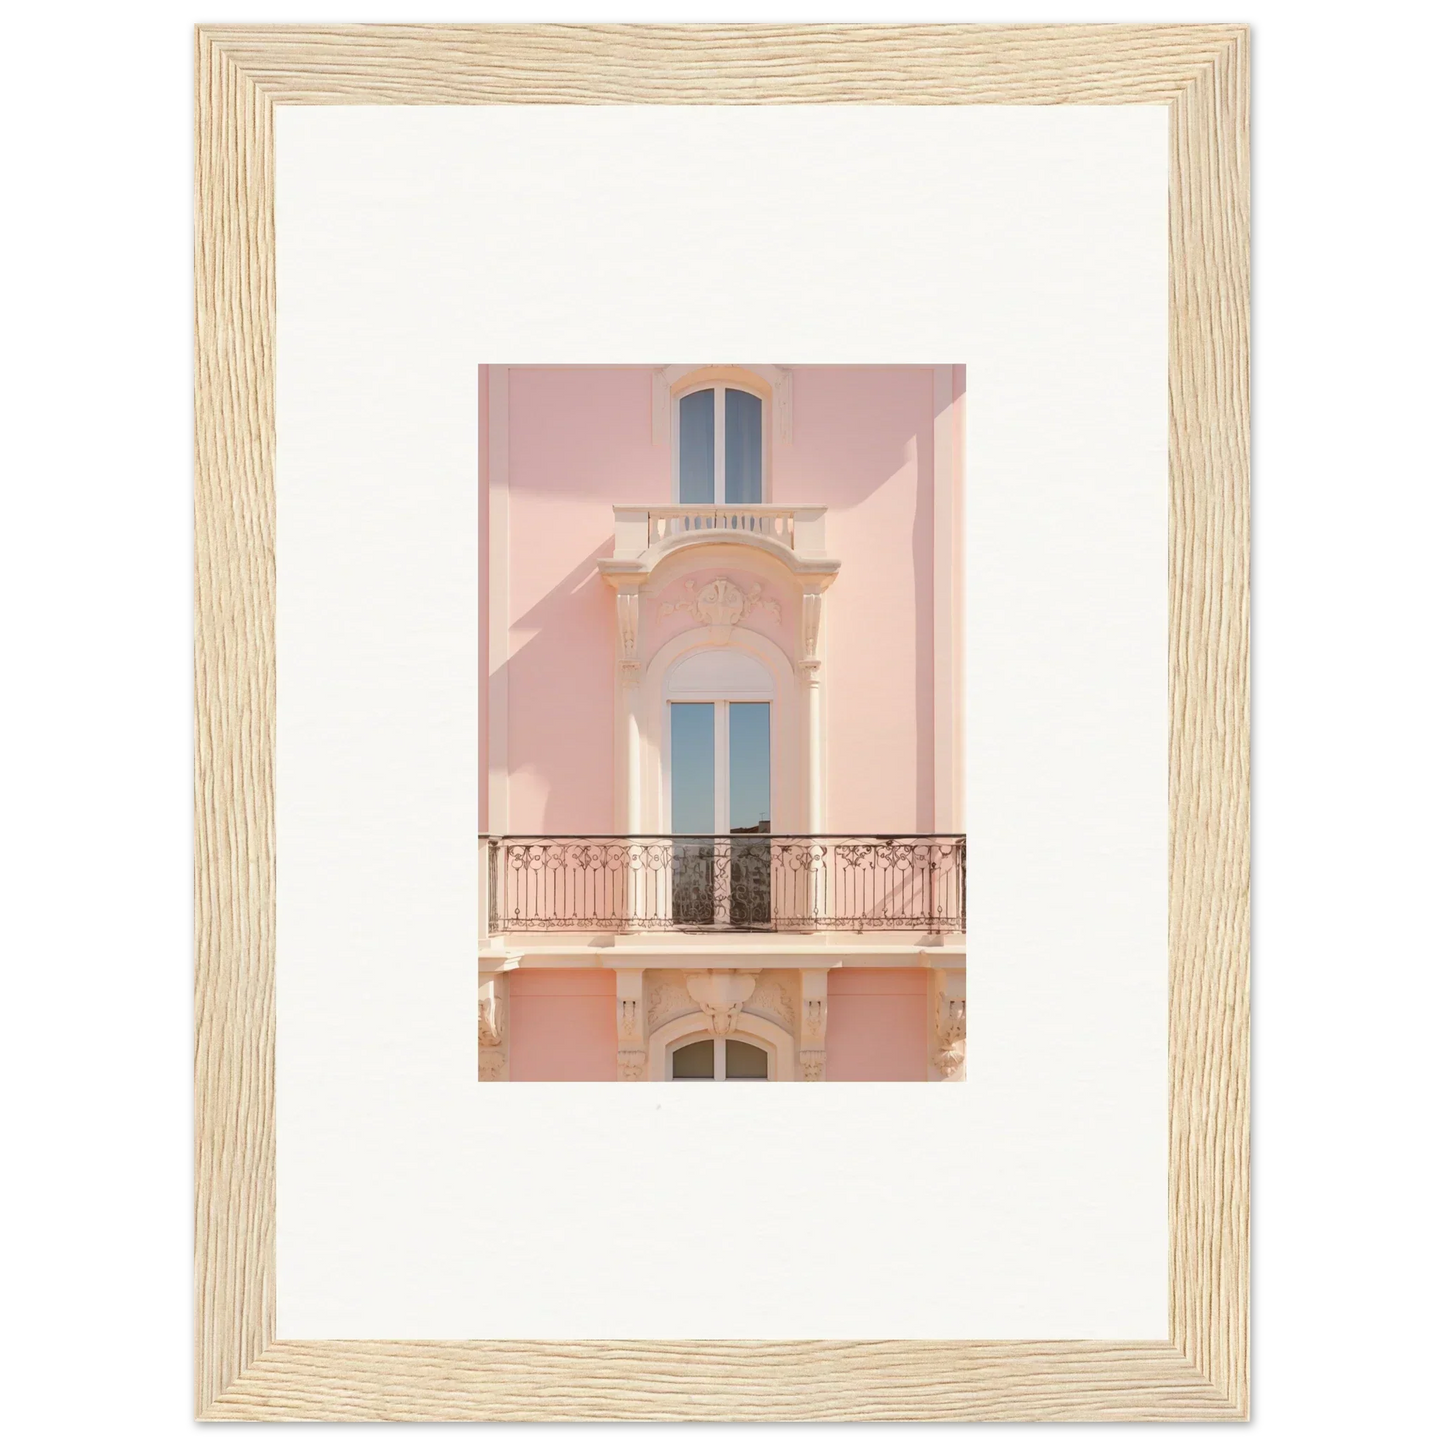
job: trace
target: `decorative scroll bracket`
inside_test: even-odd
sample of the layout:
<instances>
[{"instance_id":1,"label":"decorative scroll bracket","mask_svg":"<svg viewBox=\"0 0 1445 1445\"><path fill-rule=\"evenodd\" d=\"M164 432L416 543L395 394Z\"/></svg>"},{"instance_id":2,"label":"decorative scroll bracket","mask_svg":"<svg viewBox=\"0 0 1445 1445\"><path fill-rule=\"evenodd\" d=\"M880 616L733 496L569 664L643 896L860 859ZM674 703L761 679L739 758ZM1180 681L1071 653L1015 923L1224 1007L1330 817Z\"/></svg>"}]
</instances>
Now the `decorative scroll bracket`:
<instances>
[{"instance_id":1,"label":"decorative scroll bracket","mask_svg":"<svg viewBox=\"0 0 1445 1445\"><path fill-rule=\"evenodd\" d=\"M804 1082L822 1082L826 1074L827 969L806 969L801 971L802 1014L798 1039L800 1075Z\"/></svg>"},{"instance_id":2,"label":"decorative scroll bracket","mask_svg":"<svg viewBox=\"0 0 1445 1445\"><path fill-rule=\"evenodd\" d=\"M640 1081L646 1078L647 1068L646 1035L646 1012L643 1001L644 987L644 969L617 969L616 974L616 1017L618 1058L617 1077L619 1081Z\"/></svg>"},{"instance_id":3,"label":"decorative scroll bracket","mask_svg":"<svg viewBox=\"0 0 1445 1445\"><path fill-rule=\"evenodd\" d=\"M932 1052L932 1062L943 1082L961 1082L965 1076L966 1007L965 969L960 969L934 970L934 1048Z\"/></svg>"},{"instance_id":4,"label":"decorative scroll bracket","mask_svg":"<svg viewBox=\"0 0 1445 1445\"><path fill-rule=\"evenodd\" d=\"M505 974L497 972L483 972L478 975L478 1079L485 1082L506 1080L509 1071Z\"/></svg>"}]
</instances>

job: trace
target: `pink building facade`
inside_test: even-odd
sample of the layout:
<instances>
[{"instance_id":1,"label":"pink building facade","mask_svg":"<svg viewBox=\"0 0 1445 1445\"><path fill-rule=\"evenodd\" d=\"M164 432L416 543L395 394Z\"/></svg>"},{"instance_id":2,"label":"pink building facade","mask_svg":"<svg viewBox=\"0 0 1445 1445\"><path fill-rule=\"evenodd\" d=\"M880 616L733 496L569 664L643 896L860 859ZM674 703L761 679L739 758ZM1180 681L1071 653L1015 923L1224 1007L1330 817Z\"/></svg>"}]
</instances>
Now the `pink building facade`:
<instances>
[{"instance_id":1,"label":"pink building facade","mask_svg":"<svg viewBox=\"0 0 1445 1445\"><path fill-rule=\"evenodd\" d=\"M958 1081L964 1077L965 869L963 582L964 370L957 367L668 366L480 368L481 519L479 1077L485 1081Z\"/></svg>"}]
</instances>

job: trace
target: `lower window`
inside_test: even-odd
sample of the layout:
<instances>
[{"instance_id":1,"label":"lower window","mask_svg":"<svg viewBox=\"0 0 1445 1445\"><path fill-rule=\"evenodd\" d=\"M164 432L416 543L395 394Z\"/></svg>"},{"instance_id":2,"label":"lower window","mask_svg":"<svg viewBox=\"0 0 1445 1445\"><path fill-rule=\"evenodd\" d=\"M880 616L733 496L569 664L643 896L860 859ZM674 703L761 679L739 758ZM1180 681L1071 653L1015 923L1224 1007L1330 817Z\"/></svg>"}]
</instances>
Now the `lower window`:
<instances>
[{"instance_id":1,"label":"lower window","mask_svg":"<svg viewBox=\"0 0 1445 1445\"><path fill-rule=\"evenodd\" d=\"M693 1080L766 1080L770 1077L768 1052L764 1049L741 1039L712 1037L676 1046L669 1055L669 1078L676 1081Z\"/></svg>"}]
</instances>

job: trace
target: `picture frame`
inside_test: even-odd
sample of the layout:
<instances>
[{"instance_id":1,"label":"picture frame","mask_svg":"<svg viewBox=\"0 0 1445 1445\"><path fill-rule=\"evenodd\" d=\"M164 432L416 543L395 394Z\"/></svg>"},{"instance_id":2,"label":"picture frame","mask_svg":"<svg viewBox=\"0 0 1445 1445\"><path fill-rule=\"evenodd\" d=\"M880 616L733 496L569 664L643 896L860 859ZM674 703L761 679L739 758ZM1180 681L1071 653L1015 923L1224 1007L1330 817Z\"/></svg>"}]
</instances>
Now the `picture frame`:
<instances>
[{"instance_id":1,"label":"picture frame","mask_svg":"<svg viewBox=\"0 0 1445 1445\"><path fill-rule=\"evenodd\" d=\"M1249 1414L1248 29L1238 26L203 26L196 29L196 993L195 993L195 1409L202 1420L1242 1420ZM1169 1339L1138 1341L288 1341L276 1337L275 1183L275 108L286 105L662 104L1167 105L1170 116L1169 540Z\"/></svg>"}]
</instances>

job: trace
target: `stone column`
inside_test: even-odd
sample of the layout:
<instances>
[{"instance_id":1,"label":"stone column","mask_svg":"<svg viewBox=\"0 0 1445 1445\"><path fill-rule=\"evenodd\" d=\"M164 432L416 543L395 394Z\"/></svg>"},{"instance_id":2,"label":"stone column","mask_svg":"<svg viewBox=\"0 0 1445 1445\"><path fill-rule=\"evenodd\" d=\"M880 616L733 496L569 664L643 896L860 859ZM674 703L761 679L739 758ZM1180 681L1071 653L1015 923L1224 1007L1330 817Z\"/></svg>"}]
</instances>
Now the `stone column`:
<instances>
[{"instance_id":1,"label":"stone column","mask_svg":"<svg viewBox=\"0 0 1445 1445\"><path fill-rule=\"evenodd\" d=\"M640 705L641 664L638 651L640 602L637 582L619 583L617 598L617 615L619 638L618 663L626 733L624 759L624 831L633 835L641 831L641 728Z\"/></svg>"},{"instance_id":2,"label":"stone column","mask_svg":"<svg viewBox=\"0 0 1445 1445\"><path fill-rule=\"evenodd\" d=\"M639 656L640 597L636 581L619 583L617 598L617 615L619 636L618 667L624 729L623 832L633 839L642 831L642 757L641 682L642 666ZM639 886L640 876L624 850L624 875L621 881L621 900L629 931L640 910Z\"/></svg>"},{"instance_id":3,"label":"stone column","mask_svg":"<svg viewBox=\"0 0 1445 1445\"><path fill-rule=\"evenodd\" d=\"M824 826L823 724L823 668L821 652L823 607L822 588L808 587L804 592L802 602L800 653L800 679L802 686L803 756L802 783L802 831L811 835L821 834ZM807 881L806 915L813 920L827 915L827 849L819 843L811 849Z\"/></svg>"},{"instance_id":4,"label":"stone column","mask_svg":"<svg viewBox=\"0 0 1445 1445\"><path fill-rule=\"evenodd\" d=\"M826 1073L827 969L803 969L801 973L801 1017L799 1035L799 1075L804 1082L819 1082L825 1080Z\"/></svg>"},{"instance_id":5,"label":"stone column","mask_svg":"<svg viewBox=\"0 0 1445 1445\"><path fill-rule=\"evenodd\" d=\"M616 974L616 1011L618 1054L617 1077L619 1081L641 1081L647 1078L646 1028L644 998L644 969L617 969Z\"/></svg>"},{"instance_id":6,"label":"stone column","mask_svg":"<svg viewBox=\"0 0 1445 1445\"><path fill-rule=\"evenodd\" d=\"M811 588L804 591L801 623L800 670L803 689L803 751L804 755L802 823L804 832L820 833L823 825L823 781L822 758L823 734L821 632L822 623L823 595L821 589Z\"/></svg>"}]
</instances>

